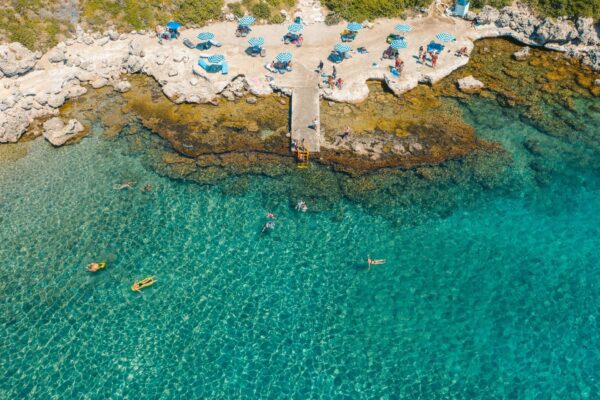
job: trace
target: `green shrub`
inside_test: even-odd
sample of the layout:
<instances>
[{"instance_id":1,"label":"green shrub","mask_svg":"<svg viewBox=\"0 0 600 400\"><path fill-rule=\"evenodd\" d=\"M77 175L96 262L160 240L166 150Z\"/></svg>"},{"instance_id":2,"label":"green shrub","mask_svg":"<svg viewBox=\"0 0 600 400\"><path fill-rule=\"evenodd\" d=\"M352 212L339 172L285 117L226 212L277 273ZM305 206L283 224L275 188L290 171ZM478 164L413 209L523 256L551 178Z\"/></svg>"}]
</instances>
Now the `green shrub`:
<instances>
[{"instance_id":1,"label":"green shrub","mask_svg":"<svg viewBox=\"0 0 600 400\"><path fill-rule=\"evenodd\" d=\"M334 25L336 25L340 23L342 19L340 15L338 13L332 12L327 14L325 20L325 24L329 26Z\"/></svg>"},{"instance_id":2,"label":"green shrub","mask_svg":"<svg viewBox=\"0 0 600 400\"><path fill-rule=\"evenodd\" d=\"M280 6L280 0L266 0L269 5L276 8Z\"/></svg>"},{"instance_id":3,"label":"green shrub","mask_svg":"<svg viewBox=\"0 0 600 400\"><path fill-rule=\"evenodd\" d=\"M184 0L178 4L177 9L174 14L179 21L185 24L192 24L203 25L209 20L218 18L221 14L221 10L225 1L221 0Z\"/></svg>"},{"instance_id":4,"label":"green shrub","mask_svg":"<svg viewBox=\"0 0 600 400\"><path fill-rule=\"evenodd\" d=\"M322 3L334 12L338 13L343 19L350 20L363 21L367 19L371 20L380 17L398 17L406 8L426 6L430 4L431 0L324 0Z\"/></svg>"},{"instance_id":5,"label":"green shrub","mask_svg":"<svg viewBox=\"0 0 600 400\"><path fill-rule=\"evenodd\" d=\"M253 5L251 10L253 15L258 19L263 19L267 20L269 19L271 15L271 11L267 3L263 1L260 1L260 2L254 5Z\"/></svg>"},{"instance_id":6,"label":"green shrub","mask_svg":"<svg viewBox=\"0 0 600 400\"><path fill-rule=\"evenodd\" d=\"M235 3L230 3L228 4L228 8L232 14L233 13L236 17L241 18L244 14L244 12L242 6L240 2L233 2Z\"/></svg>"},{"instance_id":7,"label":"green shrub","mask_svg":"<svg viewBox=\"0 0 600 400\"><path fill-rule=\"evenodd\" d=\"M281 24L285 22L285 17L284 17L279 13L277 13L271 17L269 21L269 23L274 24Z\"/></svg>"}]
</instances>

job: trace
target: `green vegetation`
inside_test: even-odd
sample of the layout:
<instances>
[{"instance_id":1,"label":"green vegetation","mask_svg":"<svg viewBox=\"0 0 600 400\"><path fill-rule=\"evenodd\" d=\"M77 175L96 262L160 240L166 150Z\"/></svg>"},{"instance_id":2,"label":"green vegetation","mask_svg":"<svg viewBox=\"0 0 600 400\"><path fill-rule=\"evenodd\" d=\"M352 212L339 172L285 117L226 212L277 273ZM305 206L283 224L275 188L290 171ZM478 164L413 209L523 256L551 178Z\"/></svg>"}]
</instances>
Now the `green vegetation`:
<instances>
[{"instance_id":1,"label":"green vegetation","mask_svg":"<svg viewBox=\"0 0 600 400\"><path fill-rule=\"evenodd\" d=\"M563 16L567 15L572 17L585 16L599 18L600 16L600 0L527 0L527 3L542 14L554 17Z\"/></svg>"},{"instance_id":2,"label":"green vegetation","mask_svg":"<svg viewBox=\"0 0 600 400\"><path fill-rule=\"evenodd\" d=\"M483 6L488 5L492 6L496 8L501 8L505 6L507 6L511 4L511 0L472 0L471 3L471 9L476 10L480 10Z\"/></svg>"},{"instance_id":3,"label":"green vegetation","mask_svg":"<svg viewBox=\"0 0 600 400\"><path fill-rule=\"evenodd\" d=\"M404 11L411 8L427 6L432 2L429 0L323 0L322 3L335 13L347 20L355 20L360 21L382 17L396 17L401 16ZM554 17L567 15L571 17L585 16L600 17L600 0L524 0L524 2L530 5L538 12L542 15ZM512 4L512 0L472 0L471 8L475 9L479 9L486 5L490 5L499 8ZM334 16L329 20L333 21Z\"/></svg>"},{"instance_id":4,"label":"green vegetation","mask_svg":"<svg viewBox=\"0 0 600 400\"><path fill-rule=\"evenodd\" d=\"M354 20L358 21L371 20L380 17L396 17L401 16L404 11L410 8L427 6L432 2L429 0L324 0L323 4L346 20Z\"/></svg>"}]
</instances>

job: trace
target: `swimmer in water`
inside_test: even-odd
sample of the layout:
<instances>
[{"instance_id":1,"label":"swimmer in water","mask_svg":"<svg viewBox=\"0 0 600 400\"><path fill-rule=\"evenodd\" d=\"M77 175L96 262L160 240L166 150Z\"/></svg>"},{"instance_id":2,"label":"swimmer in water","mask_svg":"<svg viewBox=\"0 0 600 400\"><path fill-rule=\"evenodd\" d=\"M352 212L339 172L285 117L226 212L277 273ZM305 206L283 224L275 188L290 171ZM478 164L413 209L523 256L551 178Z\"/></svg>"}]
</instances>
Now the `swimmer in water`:
<instances>
[{"instance_id":1,"label":"swimmer in water","mask_svg":"<svg viewBox=\"0 0 600 400\"><path fill-rule=\"evenodd\" d=\"M368 271L370 271L371 267L371 265L378 265L385 264L386 260L384 259L380 259L374 260L369 257L371 256L368 256Z\"/></svg>"},{"instance_id":2,"label":"swimmer in water","mask_svg":"<svg viewBox=\"0 0 600 400\"><path fill-rule=\"evenodd\" d=\"M269 212L270 213L267 213L266 217L269 219L276 219L275 215L274 214Z\"/></svg>"},{"instance_id":3,"label":"swimmer in water","mask_svg":"<svg viewBox=\"0 0 600 400\"><path fill-rule=\"evenodd\" d=\"M120 184L116 184L112 186L114 190L131 189L135 186L135 182L131 181L127 181Z\"/></svg>"},{"instance_id":4,"label":"swimmer in water","mask_svg":"<svg viewBox=\"0 0 600 400\"><path fill-rule=\"evenodd\" d=\"M264 233L269 230L273 230L275 226L275 223L273 221L269 221L263 225L262 233Z\"/></svg>"}]
</instances>

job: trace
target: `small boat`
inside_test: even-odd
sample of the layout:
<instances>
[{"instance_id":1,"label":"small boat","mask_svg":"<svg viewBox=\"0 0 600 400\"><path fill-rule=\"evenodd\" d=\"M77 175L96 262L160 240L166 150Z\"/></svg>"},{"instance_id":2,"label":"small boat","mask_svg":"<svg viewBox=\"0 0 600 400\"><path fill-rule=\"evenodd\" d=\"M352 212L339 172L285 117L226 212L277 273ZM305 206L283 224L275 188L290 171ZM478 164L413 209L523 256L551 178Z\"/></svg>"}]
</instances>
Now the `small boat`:
<instances>
[{"instance_id":1,"label":"small boat","mask_svg":"<svg viewBox=\"0 0 600 400\"><path fill-rule=\"evenodd\" d=\"M139 291L142 289L152 285L157 282L154 276L151 276L135 282L134 283L131 287L132 292L133 291Z\"/></svg>"},{"instance_id":2,"label":"small boat","mask_svg":"<svg viewBox=\"0 0 600 400\"><path fill-rule=\"evenodd\" d=\"M87 270L90 272L96 272L106 267L106 262L99 262L101 263L97 263L97 267L93 269L93 265L96 264L96 263L88 265Z\"/></svg>"}]
</instances>

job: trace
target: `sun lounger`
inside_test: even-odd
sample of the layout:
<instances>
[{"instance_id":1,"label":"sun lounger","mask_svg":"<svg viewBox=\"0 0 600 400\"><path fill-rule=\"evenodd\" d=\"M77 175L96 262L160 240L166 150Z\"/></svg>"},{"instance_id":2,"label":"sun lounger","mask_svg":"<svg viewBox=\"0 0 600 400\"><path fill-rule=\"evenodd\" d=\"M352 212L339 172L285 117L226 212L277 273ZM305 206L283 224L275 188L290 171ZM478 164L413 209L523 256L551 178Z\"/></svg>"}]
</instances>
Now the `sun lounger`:
<instances>
[{"instance_id":1,"label":"sun lounger","mask_svg":"<svg viewBox=\"0 0 600 400\"><path fill-rule=\"evenodd\" d=\"M195 49L197 47L189 39L185 38L183 41L183 44L187 47L191 49Z\"/></svg>"},{"instance_id":2,"label":"sun lounger","mask_svg":"<svg viewBox=\"0 0 600 400\"><path fill-rule=\"evenodd\" d=\"M222 43L218 41L214 40L209 40L208 42L213 46L217 47L221 47L222 45Z\"/></svg>"},{"instance_id":3,"label":"sun lounger","mask_svg":"<svg viewBox=\"0 0 600 400\"><path fill-rule=\"evenodd\" d=\"M199 50L207 50L211 48L212 46L211 42L209 41L205 42L201 42L196 45L196 48Z\"/></svg>"},{"instance_id":4,"label":"sun lounger","mask_svg":"<svg viewBox=\"0 0 600 400\"><path fill-rule=\"evenodd\" d=\"M207 61L203 58L200 58L198 62L198 65L206 71L208 71L209 67L209 65Z\"/></svg>"},{"instance_id":5,"label":"sun lounger","mask_svg":"<svg viewBox=\"0 0 600 400\"><path fill-rule=\"evenodd\" d=\"M228 63L227 62L223 62L221 66L221 72L223 75L227 75L229 71Z\"/></svg>"}]
</instances>

